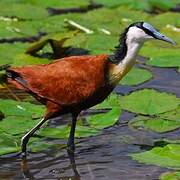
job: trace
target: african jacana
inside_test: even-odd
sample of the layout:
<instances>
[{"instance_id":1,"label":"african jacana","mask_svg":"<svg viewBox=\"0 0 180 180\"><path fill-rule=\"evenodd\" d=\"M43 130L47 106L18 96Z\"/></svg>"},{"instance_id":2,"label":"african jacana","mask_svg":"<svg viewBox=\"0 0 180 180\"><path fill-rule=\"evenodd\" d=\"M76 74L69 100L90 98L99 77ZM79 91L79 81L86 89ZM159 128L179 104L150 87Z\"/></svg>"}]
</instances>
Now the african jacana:
<instances>
[{"instance_id":1,"label":"african jacana","mask_svg":"<svg viewBox=\"0 0 180 180\"><path fill-rule=\"evenodd\" d=\"M35 131L41 127L44 122L51 120L63 114L70 113L72 114L72 123L69 138L67 144L70 150L75 150L74 138L77 116L83 110L102 102L113 90L118 83L128 72L134 64L139 50L145 41L152 39L157 39L175 44L175 42L161 33L149 24L145 22L136 22L127 27L121 36L119 44L112 55L108 55L104 54L100 55L96 55L73 56L54 61L52 63L43 65L35 65L24 67L11 68L7 66L1 66L0 70L6 69L7 82L14 84L17 88L22 89L34 96L37 100L46 105L47 111L42 120L22 138L21 142L22 148L22 154L26 155L26 146L30 138L35 132Z\"/></svg>"}]
</instances>

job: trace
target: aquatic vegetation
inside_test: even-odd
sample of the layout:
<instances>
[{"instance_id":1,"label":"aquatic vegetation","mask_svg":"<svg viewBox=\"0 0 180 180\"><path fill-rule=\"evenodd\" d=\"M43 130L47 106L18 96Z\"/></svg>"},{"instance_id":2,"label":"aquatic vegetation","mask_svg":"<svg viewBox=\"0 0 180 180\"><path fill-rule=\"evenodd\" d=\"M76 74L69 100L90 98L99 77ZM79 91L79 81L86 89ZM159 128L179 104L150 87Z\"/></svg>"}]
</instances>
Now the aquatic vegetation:
<instances>
[{"instance_id":1,"label":"aquatic vegetation","mask_svg":"<svg viewBox=\"0 0 180 180\"><path fill-rule=\"evenodd\" d=\"M126 111L134 114L133 118L126 124L131 131L143 132L167 135L172 132L177 132L180 127L180 98L173 94L160 91L157 86L156 91L154 88L148 89L141 86L146 82L150 82L156 78L152 70L154 68L162 68L165 72L167 68L173 68L179 76L180 70L180 53L179 49L180 39L180 14L172 11L180 0L145 0L138 1L132 0L80 0L76 1L72 0L65 1L61 0L1 0L0 5L0 65L6 64L10 64L14 66L19 66L35 64L45 64L50 62L54 59L76 54L96 54L107 53L111 54L117 44L117 39L124 28L129 24L136 21L146 21L152 24L170 37L176 41L177 45L173 47L167 44L160 42L149 42L140 50L140 56L147 58L135 67L121 81L119 85L122 87L128 86L131 90L120 95L115 93L102 103L94 107L86 114L79 117L75 136L79 138L100 135L104 128L108 128L118 123L121 115ZM10 99L0 99L0 155L7 154L20 151L20 140L22 136L36 124L40 120L45 109L42 105L38 105L34 100L33 103L25 102L29 99L29 95L26 99L21 99L21 101L17 101ZM129 154L137 162L165 167L171 169L179 170L180 159L179 155L180 147L178 139L165 139L162 144L156 142L157 139L153 141L153 145L150 149L140 150L137 153ZM56 148L61 149L67 145L48 142L45 140L48 138L55 140L67 138L70 130L69 122L63 124L59 123L55 127L48 124L43 128L38 131L37 135L32 138L29 144L30 152L38 152L49 149ZM160 176L161 180L180 179L179 171L174 171L165 173ZM0 75L0 91L5 88L3 84L3 71ZM97 6L92 8L92 4ZM179 85L177 82L177 89Z\"/></svg>"},{"instance_id":2,"label":"aquatic vegetation","mask_svg":"<svg viewBox=\"0 0 180 180\"><path fill-rule=\"evenodd\" d=\"M140 162L146 163L149 164L155 164L164 167L166 167L174 169L180 169L180 158L179 154L180 146L179 144L169 144L163 147L156 147L149 151L144 152L136 154L132 154L133 159L138 160Z\"/></svg>"}]
</instances>

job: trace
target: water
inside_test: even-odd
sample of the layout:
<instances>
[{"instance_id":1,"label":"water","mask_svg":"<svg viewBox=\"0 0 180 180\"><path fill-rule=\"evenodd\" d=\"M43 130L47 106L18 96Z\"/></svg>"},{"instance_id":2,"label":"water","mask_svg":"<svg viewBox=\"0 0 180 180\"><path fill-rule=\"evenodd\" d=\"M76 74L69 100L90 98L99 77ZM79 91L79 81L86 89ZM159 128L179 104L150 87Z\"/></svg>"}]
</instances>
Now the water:
<instances>
[{"instance_id":1,"label":"water","mask_svg":"<svg viewBox=\"0 0 180 180\"><path fill-rule=\"evenodd\" d=\"M101 134L97 136L85 138L77 139L77 142L75 154L68 153L65 148L50 148L42 152L28 154L27 160L23 160L19 158L0 158L0 179L10 180L12 179L16 180L23 179L39 179L80 180L111 180L109 179L118 180L153 180L157 179L161 173L168 171L168 169L152 165L147 165L139 163L133 160L129 155L130 154L147 150L152 148L154 144L154 140L163 138L178 139L179 130L162 134L155 133L148 131L142 131L131 129L126 125L135 115L124 110L115 126L103 130ZM141 88L153 88L162 91L173 93L180 97L179 87L180 87L179 75L174 68L157 68L141 65L139 65L150 70L153 74L153 78L149 81L134 87L126 86L118 86L115 90L116 92L124 95ZM67 142L64 140L54 140L46 139L54 144L63 144ZM20 91L15 92L19 98L26 98L25 94ZM0 96L6 98L11 96L10 94L2 92ZM58 122L49 122L49 126L55 126ZM66 121L70 121L70 117L66 117ZM83 113L84 117L87 113Z\"/></svg>"}]
</instances>

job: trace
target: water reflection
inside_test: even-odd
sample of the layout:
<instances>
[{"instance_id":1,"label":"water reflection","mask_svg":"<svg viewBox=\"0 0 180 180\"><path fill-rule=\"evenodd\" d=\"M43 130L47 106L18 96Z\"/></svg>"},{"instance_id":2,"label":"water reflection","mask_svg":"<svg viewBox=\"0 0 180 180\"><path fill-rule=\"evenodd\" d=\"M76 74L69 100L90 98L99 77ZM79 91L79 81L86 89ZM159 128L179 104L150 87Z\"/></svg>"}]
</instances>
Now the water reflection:
<instances>
[{"instance_id":1,"label":"water reflection","mask_svg":"<svg viewBox=\"0 0 180 180\"><path fill-rule=\"evenodd\" d=\"M72 170L74 175L72 176L60 177L59 180L70 180L68 179L75 180L79 180L81 179L79 173L77 169L75 160L75 156L74 152L67 150L67 154L70 162L70 166L69 166ZM28 162L27 158L23 157L25 158L22 158L21 163L21 168L22 174L25 180L26 179L31 180L35 179L33 175L33 173L31 173L31 170L29 165Z\"/></svg>"}]
</instances>

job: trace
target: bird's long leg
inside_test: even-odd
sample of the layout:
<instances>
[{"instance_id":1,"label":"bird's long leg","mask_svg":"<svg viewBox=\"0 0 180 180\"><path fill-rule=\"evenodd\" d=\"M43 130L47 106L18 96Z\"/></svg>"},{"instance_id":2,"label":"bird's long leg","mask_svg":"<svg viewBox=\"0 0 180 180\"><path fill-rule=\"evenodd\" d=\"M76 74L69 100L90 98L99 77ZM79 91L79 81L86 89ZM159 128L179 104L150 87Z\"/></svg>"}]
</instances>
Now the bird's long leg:
<instances>
[{"instance_id":1,"label":"bird's long leg","mask_svg":"<svg viewBox=\"0 0 180 180\"><path fill-rule=\"evenodd\" d=\"M74 114L72 114L72 121L71 128L68 140L67 145L69 150L74 151L75 150L74 137L75 132L76 124L78 113Z\"/></svg>"},{"instance_id":2,"label":"bird's long leg","mask_svg":"<svg viewBox=\"0 0 180 180\"><path fill-rule=\"evenodd\" d=\"M38 124L27 133L22 137L21 142L22 155L25 156L26 154L26 147L28 142L30 138L36 131L37 130L48 120L47 118L43 118Z\"/></svg>"}]
</instances>

